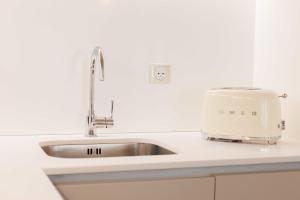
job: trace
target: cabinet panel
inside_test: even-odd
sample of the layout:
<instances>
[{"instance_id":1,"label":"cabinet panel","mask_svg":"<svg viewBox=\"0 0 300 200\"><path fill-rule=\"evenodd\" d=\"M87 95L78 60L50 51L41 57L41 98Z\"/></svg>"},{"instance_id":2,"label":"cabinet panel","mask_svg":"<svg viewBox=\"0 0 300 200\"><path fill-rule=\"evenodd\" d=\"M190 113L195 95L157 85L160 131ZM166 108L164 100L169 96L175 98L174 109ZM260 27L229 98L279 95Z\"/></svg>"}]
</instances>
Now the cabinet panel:
<instances>
[{"instance_id":1,"label":"cabinet panel","mask_svg":"<svg viewBox=\"0 0 300 200\"><path fill-rule=\"evenodd\" d=\"M300 200L300 172L298 171L296 172L285 172L263 173L236 174L234 175L224 175L216 176L216 200Z\"/></svg>"},{"instance_id":2,"label":"cabinet panel","mask_svg":"<svg viewBox=\"0 0 300 200\"><path fill-rule=\"evenodd\" d=\"M110 200L121 200L119 199L128 200L176 200L214 200L214 177L202 177L200 178L172 179L166 180L141 181L123 182L102 183L69 184L58 184L57 186L58 190L62 193L65 199L72 200L97 200L101 199Z\"/></svg>"}]
</instances>

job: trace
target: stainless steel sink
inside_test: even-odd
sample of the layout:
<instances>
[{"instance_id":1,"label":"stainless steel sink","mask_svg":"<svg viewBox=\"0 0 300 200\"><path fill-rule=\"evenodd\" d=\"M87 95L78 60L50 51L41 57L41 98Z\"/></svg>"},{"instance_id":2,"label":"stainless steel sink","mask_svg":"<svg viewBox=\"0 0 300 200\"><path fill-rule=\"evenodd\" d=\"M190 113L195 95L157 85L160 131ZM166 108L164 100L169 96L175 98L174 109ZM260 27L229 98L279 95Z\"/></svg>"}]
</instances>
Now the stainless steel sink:
<instances>
[{"instance_id":1,"label":"stainless steel sink","mask_svg":"<svg viewBox=\"0 0 300 200\"><path fill-rule=\"evenodd\" d=\"M175 153L167 149L155 144L147 143L99 143L97 144L67 144L45 145L41 146L44 151L48 156L64 158L85 158L108 157L114 157L135 156L143 156L162 155L166 155L175 154Z\"/></svg>"}]
</instances>

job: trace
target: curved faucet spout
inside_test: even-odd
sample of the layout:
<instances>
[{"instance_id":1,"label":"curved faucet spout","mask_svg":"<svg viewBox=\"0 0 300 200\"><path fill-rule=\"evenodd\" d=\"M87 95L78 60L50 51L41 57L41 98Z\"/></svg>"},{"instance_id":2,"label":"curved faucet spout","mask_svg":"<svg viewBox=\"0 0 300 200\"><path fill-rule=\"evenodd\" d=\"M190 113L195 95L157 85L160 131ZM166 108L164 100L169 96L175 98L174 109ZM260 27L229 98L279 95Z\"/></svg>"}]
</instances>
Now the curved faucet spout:
<instances>
[{"instance_id":1,"label":"curved faucet spout","mask_svg":"<svg viewBox=\"0 0 300 200\"><path fill-rule=\"evenodd\" d=\"M100 63L99 75L100 81L104 81L104 62L103 49L101 47L97 46L94 49L92 54L91 69L92 70L94 71L96 66L96 63Z\"/></svg>"}]
</instances>

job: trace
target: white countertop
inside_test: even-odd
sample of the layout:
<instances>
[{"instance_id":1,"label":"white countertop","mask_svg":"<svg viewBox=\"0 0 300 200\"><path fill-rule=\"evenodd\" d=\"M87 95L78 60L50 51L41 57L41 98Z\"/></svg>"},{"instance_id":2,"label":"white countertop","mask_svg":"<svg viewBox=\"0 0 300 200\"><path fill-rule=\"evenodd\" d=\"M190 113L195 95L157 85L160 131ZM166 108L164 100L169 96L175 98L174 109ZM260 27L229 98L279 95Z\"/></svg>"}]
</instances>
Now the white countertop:
<instances>
[{"instance_id":1,"label":"white countertop","mask_svg":"<svg viewBox=\"0 0 300 200\"><path fill-rule=\"evenodd\" d=\"M210 167L240 165L300 162L300 140L294 140L290 138L282 138L277 145L260 145L206 141L201 137L200 133L150 133L128 134L123 133L121 134L107 134L97 138L86 138L80 135L56 135L34 136L0 136L1 163L0 178L0 193L2 199L10 200L13 199L48 200L62 199L50 180L47 175L100 172L143 170L186 168L197 167ZM70 159L56 158L47 156L42 150L38 144L49 141L72 140L93 140L104 141L119 140L124 139L128 141L147 142L151 142L160 145L176 152L176 155L127 157L101 158Z\"/></svg>"}]
</instances>

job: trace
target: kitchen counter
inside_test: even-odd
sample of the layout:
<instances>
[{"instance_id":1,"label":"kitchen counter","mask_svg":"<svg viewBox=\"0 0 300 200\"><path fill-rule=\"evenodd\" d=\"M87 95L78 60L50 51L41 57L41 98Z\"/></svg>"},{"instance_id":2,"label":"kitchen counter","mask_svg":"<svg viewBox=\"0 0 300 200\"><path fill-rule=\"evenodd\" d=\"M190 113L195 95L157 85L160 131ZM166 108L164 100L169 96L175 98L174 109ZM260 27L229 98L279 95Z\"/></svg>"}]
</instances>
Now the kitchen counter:
<instances>
[{"instance_id":1,"label":"kitchen counter","mask_svg":"<svg viewBox=\"0 0 300 200\"><path fill-rule=\"evenodd\" d=\"M0 188L1 198L5 199L56 200L62 199L55 187L47 176L89 173L100 173L123 172L137 173L143 170L152 170L199 169L212 169L216 168L223 169L233 166L248 166L263 165L271 170L275 170L271 167L280 165L289 169L300 169L300 140L295 140L285 137L280 140L277 145L261 145L219 142L204 140L199 133L148 133L130 134L125 133L121 134L104 134L96 138L87 138L80 135L56 135L34 136L0 136L0 149L2 153L1 161L0 180ZM147 142L151 142L167 148L177 153L176 155L151 156L100 158L69 159L50 157L44 153L39 144L49 141L74 140L93 140L104 141L119 140L124 139L128 141Z\"/></svg>"}]
</instances>

